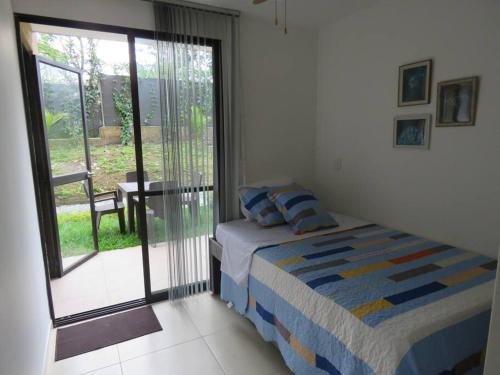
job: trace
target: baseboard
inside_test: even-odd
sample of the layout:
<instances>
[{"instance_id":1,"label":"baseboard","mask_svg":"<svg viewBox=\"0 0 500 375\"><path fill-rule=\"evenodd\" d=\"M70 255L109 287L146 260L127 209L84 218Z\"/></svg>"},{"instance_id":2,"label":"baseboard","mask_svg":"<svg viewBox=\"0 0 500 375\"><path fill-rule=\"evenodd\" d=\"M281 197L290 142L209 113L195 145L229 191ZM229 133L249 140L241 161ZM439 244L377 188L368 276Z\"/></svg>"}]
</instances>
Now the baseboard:
<instances>
[{"instance_id":1,"label":"baseboard","mask_svg":"<svg viewBox=\"0 0 500 375\"><path fill-rule=\"evenodd\" d=\"M50 357L49 359L50 351L50 345L52 329L52 320L49 320L46 342L45 347L44 359L44 363L42 371L42 375L49 375L48 372L48 366L50 362Z\"/></svg>"}]
</instances>

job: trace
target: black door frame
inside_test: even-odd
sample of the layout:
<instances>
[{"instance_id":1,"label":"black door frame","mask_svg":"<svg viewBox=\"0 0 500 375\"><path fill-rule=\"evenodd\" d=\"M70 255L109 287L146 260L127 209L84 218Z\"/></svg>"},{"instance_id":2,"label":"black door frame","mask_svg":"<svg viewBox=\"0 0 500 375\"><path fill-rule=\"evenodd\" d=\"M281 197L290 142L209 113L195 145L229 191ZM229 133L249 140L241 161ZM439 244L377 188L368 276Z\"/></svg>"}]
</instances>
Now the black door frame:
<instances>
[{"instance_id":1,"label":"black door frame","mask_svg":"<svg viewBox=\"0 0 500 375\"><path fill-rule=\"evenodd\" d=\"M51 166L50 153L46 131L45 116L41 116L39 120L39 136L43 137L35 140L46 151L42 157L48 164L47 170L48 174L44 180L45 184L40 188L48 191L43 191L44 196L50 197L48 205L52 207L52 211L47 211L41 212L48 222L54 223L45 229L52 232L50 237L55 240L47 249L47 253L49 268L49 273L52 278L60 278L78 267L90 259L98 253L98 244L97 231L95 219L95 213L90 153L88 142L87 123L84 102L83 72L79 69L67 66L46 58L38 56L33 56L38 87L38 100L34 105L38 106L43 115L45 107L42 86L42 80L40 68L40 64L44 64L56 68L76 74L78 78L84 147L86 167L86 171L82 171L58 176L53 176ZM64 270L63 264L57 219L54 191L54 187L80 181L87 179L89 186L89 198L92 226L92 232L94 251L88 254ZM35 92L32 97L36 97Z\"/></svg>"},{"instance_id":2,"label":"black door frame","mask_svg":"<svg viewBox=\"0 0 500 375\"><path fill-rule=\"evenodd\" d=\"M139 299L59 318L55 317L50 284L50 267L48 263L46 254L51 243L51 231L46 230L55 223L46 222L41 214L41 210L51 209L40 188L44 182L42 177L46 171L47 160L39 160L36 155L41 155L36 140L40 126L32 121L42 117L41 109L37 108L33 94L38 89L37 84L33 82L33 66L29 53L24 47L22 41L20 23L31 23L112 33L126 35L129 48L129 62L135 151L136 155L136 166L138 178L139 204L139 221L146 222L144 181L138 83L135 50L135 38L153 39L158 38L158 34L154 31L49 17L18 13L14 13L14 19L15 23L22 82L31 158L41 240L46 276L46 284L50 313L54 327L61 326L84 320L94 318L163 300L169 299L169 294L167 290L152 293L151 288L149 257L149 246L147 236L147 229L145 225L140 225L142 248L143 270L145 297ZM203 44L212 47L214 70L214 106L216 122L214 129L217 146L214 182L220 184L224 177L218 172L223 156L222 141L221 122L222 100L221 45L220 40L205 38L195 40L191 42L198 44ZM180 36L162 35L163 40L178 40ZM212 186L203 186L200 190L212 190L216 193L220 191ZM208 290L208 284L204 281L203 289ZM215 194L213 199L220 199Z\"/></svg>"}]
</instances>

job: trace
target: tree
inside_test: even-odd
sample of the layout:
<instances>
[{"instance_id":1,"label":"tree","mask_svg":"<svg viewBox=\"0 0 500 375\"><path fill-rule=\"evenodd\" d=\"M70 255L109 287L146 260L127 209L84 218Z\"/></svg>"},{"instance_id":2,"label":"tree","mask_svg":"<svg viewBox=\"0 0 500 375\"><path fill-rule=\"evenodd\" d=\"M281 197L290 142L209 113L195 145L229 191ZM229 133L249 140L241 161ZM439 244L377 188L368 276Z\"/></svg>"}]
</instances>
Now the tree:
<instances>
[{"instance_id":1,"label":"tree","mask_svg":"<svg viewBox=\"0 0 500 375\"><path fill-rule=\"evenodd\" d=\"M102 75L101 71L102 69L102 63L97 54L97 42L91 38L88 41L87 53L88 61L88 66L86 71L88 76L85 87L85 96L86 112L89 123L89 129L97 129L100 123L101 103L100 82Z\"/></svg>"},{"instance_id":2,"label":"tree","mask_svg":"<svg viewBox=\"0 0 500 375\"><path fill-rule=\"evenodd\" d=\"M113 94L112 95L115 108L121 123L121 127L120 140L123 145L127 145L130 143L132 135L133 116L132 105L131 97L129 88L130 86L130 81L129 77L122 77L121 82L115 81L117 85L113 90Z\"/></svg>"},{"instance_id":3,"label":"tree","mask_svg":"<svg viewBox=\"0 0 500 375\"><path fill-rule=\"evenodd\" d=\"M64 64L68 64L68 57L65 52L61 51L53 46L55 39L55 35L49 34L41 34L38 43L38 49L40 54L62 63Z\"/></svg>"},{"instance_id":4,"label":"tree","mask_svg":"<svg viewBox=\"0 0 500 375\"><path fill-rule=\"evenodd\" d=\"M84 71L85 106L89 129L97 129L100 124L101 105L100 82L102 75L102 63L97 54L98 41L92 38L85 38L78 36L65 36L50 34L39 34L38 47L41 54L61 63L71 66ZM74 111L67 111L75 114L72 116L79 116L78 109Z\"/></svg>"},{"instance_id":5,"label":"tree","mask_svg":"<svg viewBox=\"0 0 500 375\"><path fill-rule=\"evenodd\" d=\"M64 41L63 48L64 48L62 52L67 56L67 64L76 68L83 70L85 64L85 60L83 46L82 37L74 37L70 36L68 37L62 37L66 39ZM76 38L79 42L79 51L75 41Z\"/></svg>"},{"instance_id":6,"label":"tree","mask_svg":"<svg viewBox=\"0 0 500 375\"><path fill-rule=\"evenodd\" d=\"M46 109L45 110L45 124L47 128L48 131L50 131L54 125L67 118L67 114L62 112L53 113Z\"/></svg>"}]
</instances>

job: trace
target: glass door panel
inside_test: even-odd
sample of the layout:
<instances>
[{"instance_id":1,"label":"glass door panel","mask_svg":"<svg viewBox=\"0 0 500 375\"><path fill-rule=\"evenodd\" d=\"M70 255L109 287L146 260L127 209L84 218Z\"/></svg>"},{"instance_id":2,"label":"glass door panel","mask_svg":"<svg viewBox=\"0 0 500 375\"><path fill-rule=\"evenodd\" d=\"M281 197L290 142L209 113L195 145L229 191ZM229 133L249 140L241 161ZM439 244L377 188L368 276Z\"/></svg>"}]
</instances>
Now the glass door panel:
<instances>
[{"instance_id":1,"label":"glass door panel","mask_svg":"<svg viewBox=\"0 0 500 375\"><path fill-rule=\"evenodd\" d=\"M54 187L54 195L56 207L57 222L59 237L60 250L62 261L63 271L69 269L83 260L88 256L95 252L92 222L92 217L89 198L84 192L84 186L81 181L65 184Z\"/></svg>"},{"instance_id":2,"label":"glass door panel","mask_svg":"<svg viewBox=\"0 0 500 375\"><path fill-rule=\"evenodd\" d=\"M149 39L136 39L135 43L141 131L143 168L146 211L146 241L148 246L151 290L156 291L170 288L170 276L168 272L169 257L167 255L167 233L165 223L166 218L164 210L163 195L164 187L168 187L169 183L164 183L164 171L161 124L160 93L160 84L158 78L157 48L155 40Z\"/></svg>"},{"instance_id":3,"label":"glass door panel","mask_svg":"<svg viewBox=\"0 0 500 375\"><path fill-rule=\"evenodd\" d=\"M185 62L185 66L178 68L182 77L170 74L166 77L158 71L158 51L157 42L151 39L135 38L135 49L142 144L142 154L145 186L146 220L145 224L149 257L150 284L152 293L157 294L182 285L178 284L197 285L209 279L208 256L208 238L213 235L214 130L214 115L213 94L214 90L213 49L210 45L192 45L186 48L185 44L166 42L178 56L178 64ZM179 175L172 177L163 162L166 150L162 140L167 137L161 123L168 115L168 108L161 108L160 93L170 96L169 85L177 85L181 87L178 92L181 97L165 99L178 101L178 115L182 118L177 135L179 143L176 153L183 167ZM176 272L177 264L189 263L192 272L184 275L181 282ZM183 233L183 257L178 259L176 248L176 233ZM179 200L181 212L168 212L168 208L179 205L168 200ZM186 62L187 55L196 62L192 64Z\"/></svg>"},{"instance_id":4,"label":"glass door panel","mask_svg":"<svg viewBox=\"0 0 500 375\"><path fill-rule=\"evenodd\" d=\"M88 170L86 162L86 151L84 135L84 123L82 115L82 106L80 88L80 74L73 70L69 70L56 66L50 65L42 60L39 64L43 101L43 113L48 146L48 151L51 162L51 172L53 177Z\"/></svg>"},{"instance_id":5,"label":"glass door panel","mask_svg":"<svg viewBox=\"0 0 500 375\"><path fill-rule=\"evenodd\" d=\"M52 219L55 242L49 252L49 261L54 272L53 277L59 277L81 264L97 253L98 246L96 232L94 199L90 159L87 142L87 134L82 81L82 71L38 56L37 64L40 95L45 141L47 153L46 157L49 165L50 187L53 203L53 215Z\"/></svg>"},{"instance_id":6,"label":"glass door panel","mask_svg":"<svg viewBox=\"0 0 500 375\"><path fill-rule=\"evenodd\" d=\"M136 159L132 118L138 107L132 104L130 67L136 65L129 57L131 35L136 31L118 33L106 32L104 26L99 26L99 30L72 29L70 21L65 21L69 27L62 29L51 21L44 25L24 24L31 31L35 53L23 48L30 115L30 143L33 159L45 263L49 277L51 310L56 326L143 304L148 277L142 256L145 251L134 227L137 202ZM157 146L153 145L149 160L149 169L153 175L161 169L161 158L154 159Z\"/></svg>"}]
</instances>

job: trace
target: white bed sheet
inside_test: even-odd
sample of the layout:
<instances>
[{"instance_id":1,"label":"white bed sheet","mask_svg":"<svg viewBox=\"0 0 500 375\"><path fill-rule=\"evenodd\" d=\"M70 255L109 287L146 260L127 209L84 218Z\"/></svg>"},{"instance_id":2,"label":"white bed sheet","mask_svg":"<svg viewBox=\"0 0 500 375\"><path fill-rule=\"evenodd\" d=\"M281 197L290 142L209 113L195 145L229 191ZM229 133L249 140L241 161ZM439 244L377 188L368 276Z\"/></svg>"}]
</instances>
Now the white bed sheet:
<instances>
[{"instance_id":1,"label":"white bed sheet","mask_svg":"<svg viewBox=\"0 0 500 375\"><path fill-rule=\"evenodd\" d=\"M253 254L258 248L282 243L288 241L311 237L325 233L330 233L366 224L369 223L364 220L336 213L331 213L339 225L337 228L330 228L301 235L295 235L288 225L282 225L270 228L264 228L259 226L256 222L244 220L237 220L217 225L216 236L217 240L223 247L221 270L229 276L240 286L244 287L247 285L251 264Z\"/></svg>"}]
</instances>

